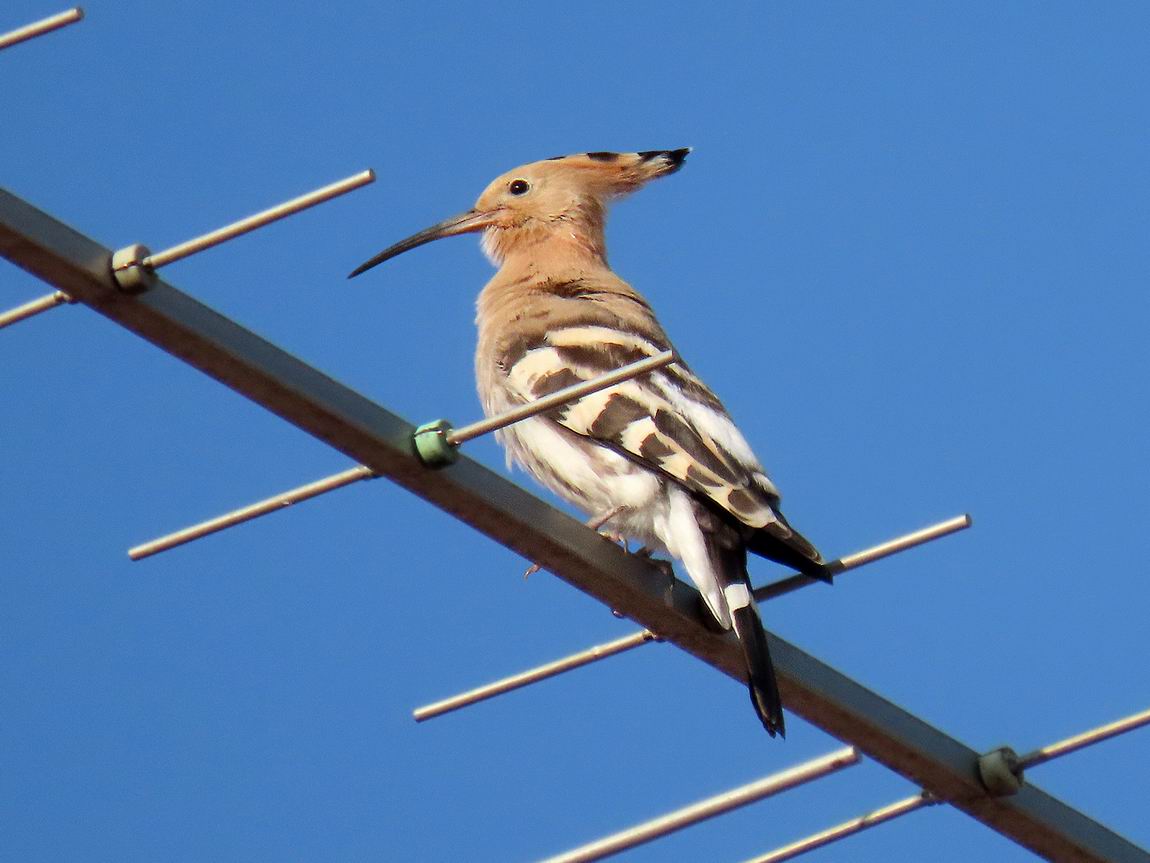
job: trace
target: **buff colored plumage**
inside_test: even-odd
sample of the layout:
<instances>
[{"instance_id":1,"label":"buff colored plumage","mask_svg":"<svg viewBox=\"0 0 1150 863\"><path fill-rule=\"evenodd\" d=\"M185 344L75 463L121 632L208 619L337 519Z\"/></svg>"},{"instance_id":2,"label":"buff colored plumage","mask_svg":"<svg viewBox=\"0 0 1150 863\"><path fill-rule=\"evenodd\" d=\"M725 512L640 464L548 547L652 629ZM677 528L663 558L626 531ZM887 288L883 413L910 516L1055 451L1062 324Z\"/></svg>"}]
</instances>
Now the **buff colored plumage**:
<instances>
[{"instance_id":1,"label":"buff colored plumage","mask_svg":"<svg viewBox=\"0 0 1150 863\"><path fill-rule=\"evenodd\" d=\"M745 567L748 549L827 581L831 574L816 549L787 523L779 508L779 493L717 397L681 362L504 429L499 436L510 457L543 484L615 531L680 560L721 627L734 628L745 651L752 702L771 735L785 731L775 676ZM454 234L483 231L483 248L499 270L478 296L476 372L480 398L488 416L667 349L671 343L645 299L607 266L604 227L609 201L680 168L689 150L631 153L583 153L524 165L492 181L473 208L396 244L358 268L352 276L423 243Z\"/></svg>"}]
</instances>

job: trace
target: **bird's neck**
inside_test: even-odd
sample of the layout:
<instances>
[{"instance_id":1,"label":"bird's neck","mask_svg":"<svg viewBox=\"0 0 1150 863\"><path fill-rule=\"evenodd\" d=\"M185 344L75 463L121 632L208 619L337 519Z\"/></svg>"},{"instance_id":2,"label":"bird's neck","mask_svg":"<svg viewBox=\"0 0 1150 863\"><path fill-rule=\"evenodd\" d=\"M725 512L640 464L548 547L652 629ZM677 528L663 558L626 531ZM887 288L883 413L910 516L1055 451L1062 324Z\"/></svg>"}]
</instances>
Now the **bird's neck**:
<instances>
[{"instance_id":1,"label":"bird's neck","mask_svg":"<svg viewBox=\"0 0 1150 863\"><path fill-rule=\"evenodd\" d=\"M666 338L645 299L610 269L600 256L575 257L569 256L544 262L540 257L515 256L508 259L480 293L477 302L477 318L482 354L484 343L502 338L507 330L513 330L527 320L544 325L564 320L574 309L572 301L594 296L594 306L597 311L627 322L637 331L660 343L666 342Z\"/></svg>"},{"instance_id":2,"label":"bird's neck","mask_svg":"<svg viewBox=\"0 0 1150 863\"><path fill-rule=\"evenodd\" d=\"M597 270L608 269L604 229L604 211L597 203L593 207L589 205L572 208L559 216L543 219L528 219L517 224L500 226L486 230L483 239L483 250L500 270L519 275L532 271L551 275L559 271L574 269Z\"/></svg>"},{"instance_id":3,"label":"bird's neck","mask_svg":"<svg viewBox=\"0 0 1150 863\"><path fill-rule=\"evenodd\" d=\"M499 261L499 268L496 278L502 283L546 281L580 278L587 275L611 272L603 249L574 238L553 238L546 242L517 247Z\"/></svg>"},{"instance_id":4,"label":"bird's neck","mask_svg":"<svg viewBox=\"0 0 1150 863\"><path fill-rule=\"evenodd\" d=\"M562 292L565 285L591 279L600 282L618 281L601 255L592 254L571 254L570 251L546 246L522 250L505 259L497 272L480 293L477 304L478 320L482 328L484 323L516 317L523 310L550 294Z\"/></svg>"}]
</instances>

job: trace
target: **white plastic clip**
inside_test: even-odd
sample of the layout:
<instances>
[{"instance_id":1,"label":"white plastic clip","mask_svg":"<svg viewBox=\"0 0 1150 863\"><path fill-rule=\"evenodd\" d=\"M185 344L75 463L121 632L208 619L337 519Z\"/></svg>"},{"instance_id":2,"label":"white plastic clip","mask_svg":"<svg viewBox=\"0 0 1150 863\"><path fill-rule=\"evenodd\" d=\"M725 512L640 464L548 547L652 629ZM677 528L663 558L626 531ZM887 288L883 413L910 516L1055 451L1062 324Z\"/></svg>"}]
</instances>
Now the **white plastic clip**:
<instances>
[{"instance_id":1,"label":"white plastic clip","mask_svg":"<svg viewBox=\"0 0 1150 863\"><path fill-rule=\"evenodd\" d=\"M136 243L123 248L113 253L112 260L112 273L121 290L130 294L142 293L154 285L156 277L154 269L144 261L150 256L150 251L146 246Z\"/></svg>"},{"instance_id":2,"label":"white plastic clip","mask_svg":"<svg viewBox=\"0 0 1150 863\"><path fill-rule=\"evenodd\" d=\"M1021 789L1024 779L1022 763L1016 752L1009 747L1001 747L980 756L978 764L981 781L991 795L997 797L1014 795Z\"/></svg>"}]
</instances>

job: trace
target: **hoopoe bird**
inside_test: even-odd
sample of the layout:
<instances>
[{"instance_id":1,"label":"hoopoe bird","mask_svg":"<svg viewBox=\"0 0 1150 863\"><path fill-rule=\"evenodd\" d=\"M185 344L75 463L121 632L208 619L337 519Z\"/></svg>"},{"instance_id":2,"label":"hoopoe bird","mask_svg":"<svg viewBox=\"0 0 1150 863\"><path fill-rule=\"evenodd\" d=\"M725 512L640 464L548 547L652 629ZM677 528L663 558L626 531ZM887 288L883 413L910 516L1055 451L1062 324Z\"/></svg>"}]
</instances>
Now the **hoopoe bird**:
<instances>
[{"instance_id":1,"label":"hoopoe bird","mask_svg":"<svg viewBox=\"0 0 1150 863\"><path fill-rule=\"evenodd\" d=\"M642 542L647 551L664 550L682 563L720 627L735 630L743 649L752 703L770 736L785 733L781 702L765 636L746 572L748 550L829 582L832 572L813 545L788 524L779 507L780 494L720 401L682 361L508 427L497 434L509 457L545 486L594 517L587 523ZM491 182L472 209L430 227L386 249L351 272L350 278L402 253L442 237L482 231L482 247L498 271L477 297L477 387L484 411L489 416L672 347L647 300L612 271L607 263L604 230L608 202L680 169L690 149L630 153L592 152L552 158L519 167Z\"/></svg>"}]
</instances>

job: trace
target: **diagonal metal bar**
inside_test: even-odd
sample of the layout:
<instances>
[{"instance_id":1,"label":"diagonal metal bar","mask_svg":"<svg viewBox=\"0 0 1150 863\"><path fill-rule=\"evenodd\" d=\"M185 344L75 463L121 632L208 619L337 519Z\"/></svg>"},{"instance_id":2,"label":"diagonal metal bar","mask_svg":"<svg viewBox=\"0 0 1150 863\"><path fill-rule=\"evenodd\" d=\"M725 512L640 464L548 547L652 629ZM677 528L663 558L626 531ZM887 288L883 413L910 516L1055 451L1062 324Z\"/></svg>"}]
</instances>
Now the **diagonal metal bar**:
<instances>
[{"instance_id":1,"label":"diagonal metal bar","mask_svg":"<svg viewBox=\"0 0 1150 863\"><path fill-rule=\"evenodd\" d=\"M368 169L297 197L157 253L150 254L140 262L145 267L155 269L165 266L253 231L371 183L375 180L374 171Z\"/></svg>"},{"instance_id":2,"label":"diagonal metal bar","mask_svg":"<svg viewBox=\"0 0 1150 863\"><path fill-rule=\"evenodd\" d=\"M841 574L970 527L972 520L970 514L964 514L844 556L830 563L828 567L837 577ZM808 586L823 583L809 576L797 573L754 589L753 594L758 602L774 599Z\"/></svg>"},{"instance_id":3,"label":"diagonal metal bar","mask_svg":"<svg viewBox=\"0 0 1150 863\"><path fill-rule=\"evenodd\" d=\"M418 722L425 721L495 697L624 652L659 639L648 630L642 630L601 645L595 646L493 682L415 709L412 717Z\"/></svg>"},{"instance_id":4,"label":"diagonal metal bar","mask_svg":"<svg viewBox=\"0 0 1150 863\"><path fill-rule=\"evenodd\" d=\"M41 36L82 20L84 16L82 8L75 7L60 13L40 20L11 31L0 34L0 50L7 48L28 40Z\"/></svg>"},{"instance_id":5,"label":"diagonal metal bar","mask_svg":"<svg viewBox=\"0 0 1150 863\"><path fill-rule=\"evenodd\" d=\"M68 295L60 291L56 291L21 305L0 314L0 329L10 326L55 308L63 304L74 302Z\"/></svg>"},{"instance_id":6,"label":"diagonal metal bar","mask_svg":"<svg viewBox=\"0 0 1150 863\"><path fill-rule=\"evenodd\" d=\"M1143 727L1150 725L1150 708L1115 721L1050 744L1019 757L1019 767L1026 768L1040 765L1052 760Z\"/></svg>"},{"instance_id":7,"label":"diagonal metal bar","mask_svg":"<svg viewBox=\"0 0 1150 863\"><path fill-rule=\"evenodd\" d=\"M744 863L781 863L841 840L939 802L928 794L920 792L829 828L749 860Z\"/></svg>"},{"instance_id":8,"label":"diagonal metal bar","mask_svg":"<svg viewBox=\"0 0 1150 863\"><path fill-rule=\"evenodd\" d=\"M747 784L718 794L561 854L548 858L540 863L591 863L612 856L701 822L776 795L858 764L860 760L858 752L852 747L847 747Z\"/></svg>"},{"instance_id":9,"label":"diagonal metal bar","mask_svg":"<svg viewBox=\"0 0 1150 863\"><path fill-rule=\"evenodd\" d=\"M188 543L228 528L273 512L280 511L298 503L357 482L374 478L372 471L365 466L358 466L284 492L130 548L127 556L132 560L140 560Z\"/></svg>"},{"instance_id":10,"label":"diagonal metal bar","mask_svg":"<svg viewBox=\"0 0 1150 863\"><path fill-rule=\"evenodd\" d=\"M350 457L427 500L728 675L742 680L742 657L733 636L713 633L703 623L697 591L607 542L578 522L465 456L446 470L425 469L412 452L412 425L160 280L136 297L118 292L111 274L111 250L0 189L0 254L91 308L211 376ZM982 789L977 772L978 753L781 639L769 637L784 700L794 712L1041 856L1062 861L1150 861L1148 853L1072 808L1030 785L1011 797L993 799Z\"/></svg>"}]
</instances>

